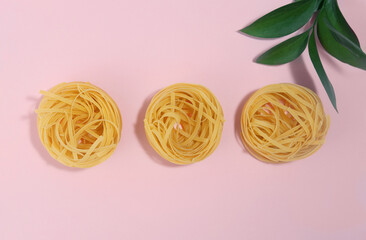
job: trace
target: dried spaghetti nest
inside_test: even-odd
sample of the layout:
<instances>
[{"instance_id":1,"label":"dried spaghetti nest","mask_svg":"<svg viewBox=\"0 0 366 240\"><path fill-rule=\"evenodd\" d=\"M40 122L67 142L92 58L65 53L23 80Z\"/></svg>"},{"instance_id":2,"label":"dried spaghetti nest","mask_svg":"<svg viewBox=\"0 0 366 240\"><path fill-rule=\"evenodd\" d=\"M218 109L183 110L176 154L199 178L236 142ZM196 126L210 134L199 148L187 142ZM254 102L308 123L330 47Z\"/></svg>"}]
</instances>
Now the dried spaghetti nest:
<instances>
[{"instance_id":1,"label":"dried spaghetti nest","mask_svg":"<svg viewBox=\"0 0 366 240\"><path fill-rule=\"evenodd\" d=\"M108 94L99 88L89 83L83 82L61 83L48 91L40 91L44 96L41 101L39 107L36 111L39 136L44 146L52 157L67 166L81 168L86 168L94 166L106 160L114 151L120 139L121 134L122 124L120 112L116 104Z\"/></svg>"},{"instance_id":2,"label":"dried spaghetti nest","mask_svg":"<svg viewBox=\"0 0 366 240\"><path fill-rule=\"evenodd\" d=\"M147 109L144 121L146 135L149 142L158 154L167 160L176 164L189 164L200 161L212 154L219 144L222 132L224 119L223 111L216 97L206 88L200 85L180 83L168 87L162 90L155 95Z\"/></svg>"},{"instance_id":3,"label":"dried spaghetti nest","mask_svg":"<svg viewBox=\"0 0 366 240\"><path fill-rule=\"evenodd\" d=\"M243 109L241 119L241 134L243 142L248 151L259 160L270 162L287 162L308 157L318 150L324 142L330 123L330 119L324 112L322 104L318 96L312 91L304 87L293 84L282 84L269 85L260 89L253 94L247 102Z\"/></svg>"}]
</instances>

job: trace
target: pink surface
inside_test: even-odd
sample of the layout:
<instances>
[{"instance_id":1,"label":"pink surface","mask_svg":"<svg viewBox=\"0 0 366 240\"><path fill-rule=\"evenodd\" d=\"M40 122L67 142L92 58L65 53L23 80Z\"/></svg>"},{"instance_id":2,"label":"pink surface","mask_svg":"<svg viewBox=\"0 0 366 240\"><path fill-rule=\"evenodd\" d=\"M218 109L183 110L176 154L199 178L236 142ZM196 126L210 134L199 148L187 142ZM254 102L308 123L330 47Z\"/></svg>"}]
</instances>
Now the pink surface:
<instances>
[{"instance_id":1,"label":"pink surface","mask_svg":"<svg viewBox=\"0 0 366 240\"><path fill-rule=\"evenodd\" d=\"M290 1L286 0L247 1L203 0L173 1L169 0L103 1L48 1L44 0L24 1L1 0L0 5L0 104L1 114L0 160L0 239L190 239L300 239L366 239L366 112L363 106L366 100L366 72L345 65L322 53L321 57L336 91L340 114L334 111L312 67L307 54L293 63L279 67L268 67L252 63L253 57L281 40L259 41L240 34L236 31L263 14ZM119 105L123 118L122 140L113 156L105 162L91 169L81 170L64 167L50 157L40 143L36 129L36 116L34 111L40 99L39 89L46 90L63 81L89 81L107 91ZM300 83L316 90L332 120L326 143L316 154L306 159L288 164L275 165L263 163L248 155L235 133L244 101L251 92L265 85L280 82ZM175 167L159 158L146 141L142 124L143 116L149 100L157 90L176 82L187 82L205 85L215 94L222 104L226 119L221 143L212 156L202 162L189 166ZM365 14L366 2L362 0L338 1L350 24L358 34L362 46L366 48Z\"/></svg>"}]
</instances>

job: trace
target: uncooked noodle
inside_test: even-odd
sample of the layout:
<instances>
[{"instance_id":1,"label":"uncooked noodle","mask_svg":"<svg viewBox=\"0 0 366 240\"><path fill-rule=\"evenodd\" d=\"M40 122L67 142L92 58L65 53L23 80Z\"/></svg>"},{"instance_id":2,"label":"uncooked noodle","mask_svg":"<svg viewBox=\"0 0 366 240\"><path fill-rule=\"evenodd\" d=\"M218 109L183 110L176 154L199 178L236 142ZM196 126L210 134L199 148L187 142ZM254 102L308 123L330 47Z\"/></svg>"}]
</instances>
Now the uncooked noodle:
<instances>
[{"instance_id":1,"label":"uncooked noodle","mask_svg":"<svg viewBox=\"0 0 366 240\"><path fill-rule=\"evenodd\" d=\"M165 159L176 164L188 164L200 161L212 154L219 144L222 132L224 120L223 112L220 104L215 96L206 88L200 85L182 83L178 83L170 86L157 93L153 98L146 112L144 123L147 138L152 147Z\"/></svg>"},{"instance_id":2,"label":"uncooked noodle","mask_svg":"<svg viewBox=\"0 0 366 240\"><path fill-rule=\"evenodd\" d=\"M86 82L72 82L70 83L62 83L47 91L40 91L44 96L41 101L39 107L36 111L39 136L44 146L52 157L67 166L82 168L86 168L94 166L106 160L114 151L120 139L122 126L122 122L120 112L117 105L109 95L98 87Z\"/></svg>"},{"instance_id":3,"label":"uncooked noodle","mask_svg":"<svg viewBox=\"0 0 366 240\"><path fill-rule=\"evenodd\" d=\"M321 102L318 96L311 90L301 86L293 84L282 83L278 84L269 85L258 90L252 95L243 108L241 120L241 134L244 145L249 152L258 159L268 162L287 162L308 157L318 150L323 145L330 123L330 118L325 113Z\"/></svg>"}]
</instances>

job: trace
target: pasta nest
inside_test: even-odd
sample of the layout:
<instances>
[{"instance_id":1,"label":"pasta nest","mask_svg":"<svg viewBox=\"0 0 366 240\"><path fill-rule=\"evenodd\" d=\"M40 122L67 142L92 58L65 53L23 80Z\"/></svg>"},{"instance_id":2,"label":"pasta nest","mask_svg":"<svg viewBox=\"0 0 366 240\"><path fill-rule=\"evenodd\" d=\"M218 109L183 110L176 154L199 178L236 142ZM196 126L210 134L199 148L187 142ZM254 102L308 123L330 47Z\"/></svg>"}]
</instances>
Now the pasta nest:
<instances>
[{"instance_id":1,"label":"pasta nest","mask_svg":"<svg viewBox=\"0 0 366 240\"><path fill-rule=\"evenodd\" d=\"M121 136L122 122L120 112L116 104L110 96L101 89L87 82L72 82L70 83L62 83L54 87L48 91L40 91L44 95L41 101L39 107L36 111L39 136L43 145L52 157L67 166L81 168L86 168L94 166L106 160L115 150Z\"/></svg>"},{"instance_id":2,"label":"pasta nest","mask_svg":"<svg viewBox=\"0 0 366 240\"><path fill-rule=\"evenodd\" d=\"M282 83L265 86L254 93L247 102L243 109L241 119L241 134L243 143L249 152L258 159L263 161L276 163L285 162L306 158L314 153L323 145L330 123L330 118L325 113L321 102L319 98L314 92L307 88L293 84Z\"/></svg>"},{"instance_id":3,"label":"pasta nest","mask_svg":"<svg viewBox=\"0 0 366 240\"><path fill-rule=\"evenodd\" d=\"M223 111L219 102L215 96L206 88L200 85L182 83L178 83L170 86L162 90L155 95L147 109L144 121L145 130L148 141L159 155L169 161L176 164L189 164L200 161L212 154L219 144L222 132L224 120Z\"/></svg>"}]
</instances>

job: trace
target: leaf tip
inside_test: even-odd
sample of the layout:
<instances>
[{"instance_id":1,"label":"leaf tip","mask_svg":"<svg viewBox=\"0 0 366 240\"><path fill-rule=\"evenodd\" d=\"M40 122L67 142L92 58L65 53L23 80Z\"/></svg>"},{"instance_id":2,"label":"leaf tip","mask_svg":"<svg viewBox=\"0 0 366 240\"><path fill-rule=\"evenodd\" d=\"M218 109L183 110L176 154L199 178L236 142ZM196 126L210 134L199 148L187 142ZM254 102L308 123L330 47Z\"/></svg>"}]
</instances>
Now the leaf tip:
<instances>
[{"instance_id":1,"label":"leaf tip","mask_svg":"<svg viewBox=\"0 0 366 240\"><path fill-rule=\"evenodd\" d=\"M254 62L259 64L268 65L272 65L274 64L269 64L263 57L262 55L254 59Z\"/></svg>"},{"instance_id":2,"label":"leaf tip","mask_svg":"<svg viewBox=\"0 0 366 240\"><path fill-rule=\"evenodd\" d=\"M238 31L239 33L251 36L253 36L255 35L252 35L250 29L247 28L250 26L246 26L248 27L245 27L241 29Z\"/></svg>"}]
</instances>

